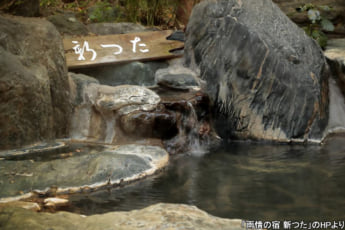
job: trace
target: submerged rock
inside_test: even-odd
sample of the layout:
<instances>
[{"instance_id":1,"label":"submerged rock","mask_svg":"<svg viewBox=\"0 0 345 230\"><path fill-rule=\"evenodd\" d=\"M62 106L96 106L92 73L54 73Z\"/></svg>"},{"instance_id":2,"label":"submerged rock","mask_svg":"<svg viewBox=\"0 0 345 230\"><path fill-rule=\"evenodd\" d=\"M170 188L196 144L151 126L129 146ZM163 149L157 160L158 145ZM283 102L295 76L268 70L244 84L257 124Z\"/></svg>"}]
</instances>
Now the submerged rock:
<instances>
[{"instance_id":1,"label":"submerged rock","mask_svg":"<svg viewBox=\"0 0 345 230\"><path fill-rule=\"evenodd\" d=\"M94 215L86 217L76 214L65 212L59 212L55 214L45 213L38 213L23 209L15 208L0 208L0 222L3 230L18 229L33 229L37 230L49 228L53 226L59 229L70 230L82 230L86 229L101 230L108 229L131 230L141 230L154 229L168 230L186 229L190 230L194 229L203 230L242 230L242 220L235 220L221 218L210 215L194 206L178 204L165 204L159 203L140 210L136 210L128 212L112 212L100 215Z\"/></svg>"},{"instance_id":2,"label":"submerged rock","mask_svg":"<svg viewBox=\"0 0 345 230\"><path fill-rule=\"evenodd\" d=\"M82 152L83 147L70 152L62 153L52 153L40 157L33 155L27 158L18 158L9 160L5 159L1 161L0 176L1 185L0 196L0 200L5 201L10 199L10 197L22 196L33 191L41 193L50 193L54 195L62 193L71 193L87 189L93 189L108 185L114 185L139 179L152 174L166 165L168 161L168 153L163 149L157 146L135 145L125 145L121 146L110 146L102 150L89 148Z\"/></svg>"},{"instance_id":3,"label":"submerged rock","mask_svg":"<svg viewBox=\"0 0 345 230\"><path fill-rule=\"evenodd\" d=\"M63 138L68 136L71 111L71 105L69 99L69 88L62 41L58 32L52 24L45 20L37 18L28 18L4 16L0 16L0 129L0 149L5 149L14 148L40 141L58 138Z\"/></svg>"},{"instance_id":4,"label":"submerged rock","mask_svg":"<svg viewBox=\"0 0 345 230\"><path fill-rule=\"evenodd\" d=\"M328 121L328 81L329 73L327 64L321 50L315 41L306 35L303 30L288 19L271 0L252 1L218 0L207 0L202 2L194 8L187 28L185 49L187 64L200 72L201 79L206 80L206 88L211 97L214 104L215 121L216 129L221 137L230 138L288 141L296 140L301 141L316 140L320 141L323 137Z\"/></svg>"}]
</instances>

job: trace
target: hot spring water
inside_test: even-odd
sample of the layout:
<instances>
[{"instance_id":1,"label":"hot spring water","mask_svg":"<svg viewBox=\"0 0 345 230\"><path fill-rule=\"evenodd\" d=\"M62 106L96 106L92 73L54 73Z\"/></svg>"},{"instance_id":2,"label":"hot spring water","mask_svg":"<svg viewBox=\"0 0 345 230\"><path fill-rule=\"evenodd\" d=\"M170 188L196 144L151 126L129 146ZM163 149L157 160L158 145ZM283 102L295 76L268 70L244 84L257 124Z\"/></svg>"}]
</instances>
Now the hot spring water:
<instances>
[{"instance_id":1,"label":"hot spring water","mask_svg":"<svg viewBox=\"0 0 345 230\"><path fill-rule=\"evenodd\" d=\"M171 162L167 169L153 177L135 183L125 187L99 191L87 194L75 194L70 197L71 205L67 210L84 214L104 213L111 211L129 210L142 208L159 202L174 203L181 203L195 205L201 209L219 217L261 220L329 220L345 220L345 186L344 182L345 174L345 145L343 144L344 136L331 137L324 146L312 145L265 145L245 142L229 144L203 155L179 155L171 158Z\"/></svg>"}]
</instances>

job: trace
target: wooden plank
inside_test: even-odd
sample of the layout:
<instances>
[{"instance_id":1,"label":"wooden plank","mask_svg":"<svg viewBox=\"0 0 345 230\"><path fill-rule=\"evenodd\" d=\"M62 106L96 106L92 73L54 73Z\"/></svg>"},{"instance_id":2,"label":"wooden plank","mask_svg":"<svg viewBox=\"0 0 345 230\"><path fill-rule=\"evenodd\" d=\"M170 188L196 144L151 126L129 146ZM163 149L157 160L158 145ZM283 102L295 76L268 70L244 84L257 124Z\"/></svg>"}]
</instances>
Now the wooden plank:
<instances>
[{"instance_id":1,"label":"wooden plank","mask_svg":"<svg viewBox=\"0 0 345 230\"><path fill-rule=\"evenodd\" d=\"M171 58L179 56L170 52L171 50L184 48L184 42L169 40L165 39L173 32L170 30L166 30L164 31L157 31L125 34L96 36L87 36L68 38L63 40L67 64L68 68L79 68L97 65L142 60L150 60Z\"/></svg>"}]
</instances>

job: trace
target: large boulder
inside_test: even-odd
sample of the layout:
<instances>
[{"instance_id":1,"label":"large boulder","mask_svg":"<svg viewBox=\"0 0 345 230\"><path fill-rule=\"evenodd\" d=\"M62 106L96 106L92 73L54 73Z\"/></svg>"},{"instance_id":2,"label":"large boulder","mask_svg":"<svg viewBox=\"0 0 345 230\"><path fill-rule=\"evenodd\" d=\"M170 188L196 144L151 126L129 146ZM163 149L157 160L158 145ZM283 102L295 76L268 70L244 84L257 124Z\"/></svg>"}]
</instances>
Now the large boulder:
<instances>
[{"instance_id":1,"label":"large boulder","mask_svg":"<svg viewBox=\"0 0 345 230\"><path fill-rule=\"evenodd\" d=\"M215 119L216 127L220 135L225 138L258 139L282 141L301 140L321 140L328 120L328 68L321 50L314 40L308 37L299 27L289 20L271 0L228 1L222 0L206 0L197 5L194 9L187 28L187 40L185 45L186 61L188 65L199 70L202 79L207 80L207 90L212 98L215 106Z\"/></svg>"},{"instance_id":2,"label":"large boulder","mask_svg":"<svg viewBox=\"0 0 345 230\"><path fill-rule=\"evenodd\" d=\"M60 35L52 24L43 19L0 16L0 111L0 149L13 148L38 141L59 138L67 137L68 135L71 106L69 100L69 86L62 42Z\"/></svg>"}]
</instances>

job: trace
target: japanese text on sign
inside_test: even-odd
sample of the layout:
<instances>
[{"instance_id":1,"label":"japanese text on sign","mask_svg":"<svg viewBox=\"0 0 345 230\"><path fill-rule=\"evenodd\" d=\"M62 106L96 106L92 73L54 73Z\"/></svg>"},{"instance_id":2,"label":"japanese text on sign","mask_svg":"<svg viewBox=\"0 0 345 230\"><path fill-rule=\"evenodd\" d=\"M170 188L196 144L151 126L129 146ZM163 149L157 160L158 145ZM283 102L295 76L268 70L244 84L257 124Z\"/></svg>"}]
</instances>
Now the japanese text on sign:
<instances>
[{"instance_id":1,"label":"japanese text on sign","mask_svg":"<svg viewBox=\"0 0 345 230\"><path fill-rule=\"evenodd\" d=\"M257 221L243 220L242 223L242 227L246 229L253 229L257 230L266 229L282 229L286 230L293 229L343 229L345 228L345 221L314 221L310 222L300 221Z\"/></svg>"},{"instance_id":2,"label":"japanese text on sign","mask_svg":"<svg viewBox=\"0 0 345 230\"><path fill-rule=\"evenodd\" d=\"M78 41L73 41L71 42L76 45L73 48L74 52L79 55L78 60L79 61L81 61L86 60L84 56L84 52L88 52L92 53L92 56L90 60L93 61L97 58L97 53L94 49L90 48L88 41L84 41L83 45L81 46ZM136 37L132 40L130 40L130 43L132 43L132 52L137 54L137 50L142 53L146 53L150 50L146 48L146 44L144 43L138 43L141 41L140 37ZM101 44L100 46L103 48L115 48L117 51L112 54L114 55L118 55L122 53L123 51L123 47L117 44ZM136 48L139 47L139 49Z\"/></svg>"}]
</instances>

